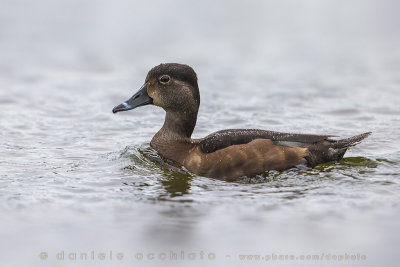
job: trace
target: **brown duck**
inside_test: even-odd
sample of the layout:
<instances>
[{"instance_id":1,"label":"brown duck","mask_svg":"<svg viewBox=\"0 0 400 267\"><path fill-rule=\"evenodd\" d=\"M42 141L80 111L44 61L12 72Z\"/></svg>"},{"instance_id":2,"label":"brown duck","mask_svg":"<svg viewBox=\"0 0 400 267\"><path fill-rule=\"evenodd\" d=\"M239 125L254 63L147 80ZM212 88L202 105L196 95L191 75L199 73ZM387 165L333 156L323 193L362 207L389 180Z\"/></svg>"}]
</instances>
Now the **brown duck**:
<instances>
[{"instance_id":1,"label":"brown duck","mask_svg":"<svg viewBox=\"0 0 400 267\"><path fill-rule=\"evenodd\" d=\"M329 139L333 135L294 134L252 129L235 129L219 131L200 139L192 139L191 136L196 124L197 116L200 103L200 97L196 73L189 65L169 63L159 65L150 70L141 89L129 99L113 109L114 113L133 109L145 105L152 104L163 108L166 112L165 123L152 139L150 144L159 154L163 158L174 165L184 166L189 171L201 176L224 179L228 179L243 176L251 176L262 173L268 170L282 170L294 167L303 162L312 168L321 163L340 160L348 148L356 144L367 137L371 133L366 133L349 138L340 140Z\"/></svg>"}]
</instances>

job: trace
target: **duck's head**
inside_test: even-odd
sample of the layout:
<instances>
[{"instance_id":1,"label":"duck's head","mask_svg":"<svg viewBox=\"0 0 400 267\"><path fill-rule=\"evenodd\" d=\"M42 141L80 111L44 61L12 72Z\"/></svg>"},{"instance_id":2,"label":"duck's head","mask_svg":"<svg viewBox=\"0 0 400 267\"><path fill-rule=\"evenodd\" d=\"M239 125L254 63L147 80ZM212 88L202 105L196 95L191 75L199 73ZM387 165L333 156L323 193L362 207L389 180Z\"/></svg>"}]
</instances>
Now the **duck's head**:
<instances>
[{"instance_id":1,"label":"duck's head","mask_svg":"<svg viewBox=\"0 0 400 267\"><path fill-rule=\"evenodd\" d=\"M197 75L191 67L187 65L175 63L168 63L164 64L161 64L151 69L148 73L145 82L138 92L133 95L130 99L113 108L113 113L130 110L145 105L152 104L161 107L167 111L174 111L185 110L185 107L190 106L198 109L200 102L200 97L197 80Z\"/></svg>"},{"instance_id":2,"label":"duck's head","mask_svg":"<svg viewBox=\"0 0 400 267\"><path fill-rule=\"evenodd\" d=\"M148 73L144 83L137 93L133 95L130 99L113 108L113 113L130 110L145 105L152 104L161 107L167 112L166 123L170 122L170 128L177 128L176 130L182 130L190 136L194 128L200 103L200 97L197 79L197 75L191 67L187 65L175 63L161 64L151 69ZM177 129L183 127L188 129Z\"/></svg>"}]
</instances>

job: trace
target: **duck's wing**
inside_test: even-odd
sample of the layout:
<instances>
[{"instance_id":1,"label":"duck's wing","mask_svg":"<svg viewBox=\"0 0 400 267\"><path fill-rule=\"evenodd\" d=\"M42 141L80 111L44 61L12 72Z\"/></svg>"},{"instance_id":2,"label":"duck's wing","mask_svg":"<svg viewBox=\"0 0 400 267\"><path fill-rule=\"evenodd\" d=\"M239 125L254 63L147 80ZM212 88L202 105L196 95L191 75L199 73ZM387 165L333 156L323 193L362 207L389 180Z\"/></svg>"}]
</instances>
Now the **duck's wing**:
<instances>
[{"instance_id":1,"label":"duck's wing","mask_svg":"<svg viewBox=\"0 0 400 267\"><path fill-rule=\"evenodd\" d=\"M294 147L307 147L311 145L325 140L328 141L334 141L328 138L335 136L331 135L300 134L286 133L254 129L230 129L216 132L209 135L204 138L199 140L200 147L203 153L211 153L216 151L233 145L246 144L256 139L270 139L274 144L278 145Z\"/></svg>"},{"instance_id":2,"label":"duck's wing","mask_svg":"<svg viewBox=\"0 0 400 267\"><path fill-rule=\"evenodd\" d=\"M213 152L207 153L202 152L200 146L196 146L184 160L183 165L190 171L198 175L227 180L236 178L242 176L246 176L251 177L255 175L260 174L268 170L284 170L295 166L299 164L301 160L307 156L308 152L307 148L282 146L274 144L270 139L262 139L258 138L244 144L231 145L227 147L219 149Z\"/></svg>"},{"instance_id":3,"label":"duck's wing","mask_svg":"<svg viewBox=\"0 0 400 267\"><path fill-rule=\"evenodd\" d=\"M360 142L370 134L369 132L351 137L346 139L338 140L329 139L333 135L316 135L283 133L259 130L223 130L210 135L202 139L195 140L198 145L191 151L189 156L184 160L183 165L190 171L199 175L216 178L227 179L242 176L250 176L261 173L267 170L283 170L296 166L301 163L301 159L305 159L307 165L312 167L318 164L341 159L348 148Z\"/></svg>"}]
</instances>

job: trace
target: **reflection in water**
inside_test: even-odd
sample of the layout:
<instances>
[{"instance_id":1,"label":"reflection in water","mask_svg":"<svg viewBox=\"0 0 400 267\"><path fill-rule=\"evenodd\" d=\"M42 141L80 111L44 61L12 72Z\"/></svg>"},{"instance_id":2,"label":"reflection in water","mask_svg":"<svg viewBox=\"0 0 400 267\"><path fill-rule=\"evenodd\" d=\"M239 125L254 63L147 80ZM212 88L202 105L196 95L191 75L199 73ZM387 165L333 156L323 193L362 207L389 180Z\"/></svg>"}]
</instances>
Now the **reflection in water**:
<instances>
[{"instance_id":1,"label":"reflection in water","mask_svg":"<svg viewBox=\"0 0 400 267\"><path fill-rule=\"evenodd\" d=\"M169 197L172 197L181 196L185 194L188 194L190 189L190 183L193 178L193 177L187 174L169 171L165 171L164 173L164 177L165 177L161 182L165 189L169 194Z\"/></svg>"},{"instance_id":2,"label":"reflection in water","mask_svg":"<svg viewBox=\"0 0 400 267\"><path fill-rule=\"evenodd\" d=\"M166 191L159 190L159 196L155 199L162 200L167 200L174 197L182 196L189 193L190 187L190 183L194 177L191 174L178 166L171 165L163 160L156 151L147 145L145 145L138 147L126 147L120 156L128 158L133 162L122 169L131 172L133 177L139 175L146 177L149 176L152 180L155 174L158 179L157 180L163 187ZM133 183L134 186L139 186L144 183Z\"/></svg>"},{"instance_id":3,"label":"reflection in water","mask_svg":"<svg viewBox=\"0 0 400 267\"><path fill-rule=\"evenodd\" d=\"M315 170L319 171L328 172L342 170L354 170L361 169L365 170L367 168L377 168L378 164L378 162L364 157L346 157L348 158L344 158L338 162L330 162L318 165L314 168Z\"/></svg>"}]
</instances>

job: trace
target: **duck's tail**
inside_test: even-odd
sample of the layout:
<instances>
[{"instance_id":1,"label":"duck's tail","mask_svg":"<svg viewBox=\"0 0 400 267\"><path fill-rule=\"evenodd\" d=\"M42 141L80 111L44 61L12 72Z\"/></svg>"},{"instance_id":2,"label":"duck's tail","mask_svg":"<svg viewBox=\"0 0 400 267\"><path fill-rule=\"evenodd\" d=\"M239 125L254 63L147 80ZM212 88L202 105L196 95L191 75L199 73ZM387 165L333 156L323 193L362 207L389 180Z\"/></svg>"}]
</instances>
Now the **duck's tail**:
<instances>
[{"instance_id":1,"label":"duck's tail","mask_svg":"<svg viewBox=\"0 0 400 267\"><path fill-rule=\"evenodd\" d=\"M365 133L348 138L340 140L334 140L328 139L308 146L308 155L306 159L309 166L313 167L319 164L331 161L337 161L342 159L344 155L348 148L352 146L356 145L371 134L371 132Z\"/></svg>"}]
</instances>

